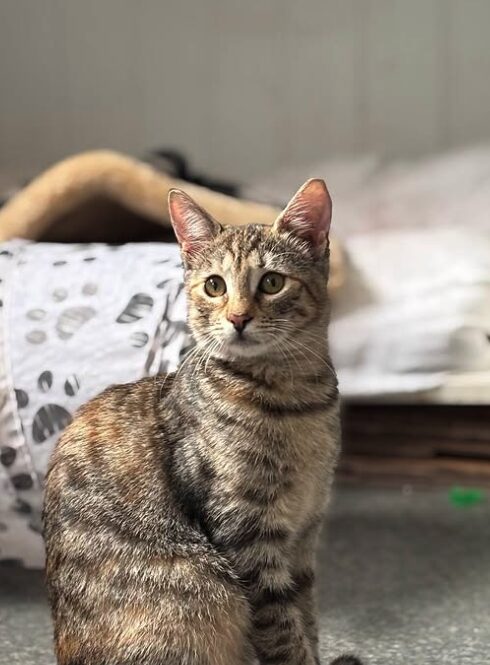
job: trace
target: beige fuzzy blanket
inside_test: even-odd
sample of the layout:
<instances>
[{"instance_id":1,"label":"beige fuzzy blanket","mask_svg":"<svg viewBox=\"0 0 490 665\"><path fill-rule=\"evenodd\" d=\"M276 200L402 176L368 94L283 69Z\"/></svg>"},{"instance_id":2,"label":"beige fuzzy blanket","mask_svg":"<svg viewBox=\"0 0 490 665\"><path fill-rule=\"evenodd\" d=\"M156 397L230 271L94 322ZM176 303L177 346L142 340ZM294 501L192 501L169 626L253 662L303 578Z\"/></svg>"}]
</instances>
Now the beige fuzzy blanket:
<instances>
[{"instance_id":1,"label":"beige fuzzy blanket","mask_svg":"<svg viewBox=\"0 0 490 665\"><path fill-rule=\"evenodd\" d=\"M217 220L226 224L240 225L252 222L268 224L272 223L280 210L270 206L231 197L185 182L174 179L141 162L110 151L94 151L73 156L53 166L35 179L8 202L0 211L0 242L16 237L57 242L125 242L141 240L173 240L167 205L168 191L174 187L182 188ZM342 262L340 247L334 240L331 244L331 263L330 287L333 291L342 282Z\"/></svg>"}]
</instances>

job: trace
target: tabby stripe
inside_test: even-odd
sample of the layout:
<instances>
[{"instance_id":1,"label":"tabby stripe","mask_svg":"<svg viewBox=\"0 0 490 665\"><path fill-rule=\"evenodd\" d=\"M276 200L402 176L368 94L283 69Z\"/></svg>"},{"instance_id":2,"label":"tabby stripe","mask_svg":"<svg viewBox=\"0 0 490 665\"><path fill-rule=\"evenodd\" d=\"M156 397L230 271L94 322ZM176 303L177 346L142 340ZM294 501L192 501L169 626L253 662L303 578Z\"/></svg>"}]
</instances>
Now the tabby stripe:
<instances>
[{"instance_id":1,"label":"tabby stripe","mask_svg":"<svg viewBox=\"0 0 490 665\"><path fill-rule=\"evenodd\" d=\"M292 638L291 632L289 631L284 631L281 635L280 633L274 643L274 647L277 648L281 647L285 647L291 644Z\"/></svg>"},{"instance_id":2,"label":"tabby stripe","mask_svg":"<svg viewBox=\"0 0 490 665\"><path fill-rule=\"evenodd\" d=\"M261 410L265 414L272 417L292 415L302 415L308 413L313 413L330 408L333 399L338 397L338 389L334 385L329 391L324 400L302 404L285 404L273 402L263 395L257 398L252 396L250 398L250 402ZM270 385L240 370L230 368L227 373L232 374L241 379L246 379L249 383L253 383L256 388L261 387L270 388ZM223 384L228 379L215 375L211 374L206 378L216 391L221 391L223 388Z\"/></svg>"},{"instance_id":3,"label":"tabby stripe","mask_svg":"<svg viewBox=\"0 0 490 665\"><path fill-rule=\"evenodd\" d=\"M318 306L321 304L319 299L310 287L309 284L300 278L295 278L308 293L313 301ZM318 307L316 311L321 311L322 308Z\"/></svg>"},{"instance_id":4,"label":"tabby stripe","mask_svg":"<svg viewBox=\"0 0 490 665\"><path fill-rule=\"evenodd\" d=\"M257 650L260 658L260 662L269 665L274 665L278 664L281 665L288 661L290 654L291 656L290 648L280 650L273 654L267 654L262 651L258 649Z\"/></svg>"},{"instance_id":5,"label":"tabby stripe","mask_svg":"<svg viewBox=\"0 0 490 665\"><path fill-rule=\"evenodd\" d=\"M296 590L292 587L287 587L283 589L267 589L261 590L253 602L254 609L258 610L268 606L269 605L278 605L283 606L291 604L296 599Z\"/></svg>"},{"instance_id":6,"label":"tabby stripe","mask_svg":"<svg viewBox=\"0 0 490 665\"><path fill-rule=\"evenodd\" d=\"M295 665L303 665L307 660L307 653L305 647L302 645L298 647L298 651L292 649L293 644L290 647L281 649L273 653L265 652L259 646L256 650L261 663L266 663L272 665L290 662L290 657L294 654L294 661Z\"/></svg>"},{"instance_id":7,"label":"tabby stripe","mask_svg":"<svg viewBox=\"0 0 490 665\"><path fill-rule=\"evenodd\" d=\"M261 233L257 229L253 227L249 227L248 232L248 236L247 241L248 239L246 254L247 257L251 255L263 242L263 238ZM243 252L242 248L240 247L239 255L242 256Z\"/></svg>"},{"instance_id":8,"label":"tabby stripe","mask_svg":"<svg viewBox=\"0 0 490 665\"><path fill-rule=\"evenodd\" d=\"M252 402L261 409L263 413L273 417L296 416L300 416L326 410L331 406L331 400L325 401L314 402L307 404L279 404L261 400L253 399Z\"/></svg>"},{"instance_id":9,"label":"tabby stripe","mask_svg":"<svg viewBox=\"0 0 490 665\"><path fill-rule=\"evenodd\" d=\"M281 477L290 470L289 469L285 469L281 463L281 459L264 451L260 451L259 449L251 449L243 447L243 448L237 450L238 455L245 461L253 467L261 466L266 468L270 472L280 473ZM268 437L268 446L279 446L276 442L272 441Z\"/></svg>"},{"instance_id":10,"label":"tabby stripe","mask_svg":"<svg viewBox=\"0 0 490 665\"><path fill-rule=\"evenodd\" d=\"M257 420L253 421L253 416L246 417L240 420L230 413L226 413L216 410L213 414L217 422L217 426L234 426L234 431L229 433L235 437L237 444L234 453L241 458L244 462L253 467L266 467L271 471L281 472L281 477L287 470L283 462L284 436L282 432L275 433L264 427ZM255 445L257 441L267 441L267 448Z\"/></svg>"},{"instance_id":11,"label":"tabby stripe","mask_svg":"<svg viewBox=\"0 0 490 665\"><path fill-rule=\"evenodd\" d=\"M188 462L185 457L185 450L179 442L167 436L167 444L166 467L171 489L176 503L181 506L184 513L192 522L202 520L209 495L210 489L215 473L213 468L209 461L204 458L196 447L193 451L194 456L193 460L194 464L192 476L187 468Z\"/></svg>"},{"instance_id":12,"label":"tabby stripe","mask_svg":"<svg viewBox=\"0 0 490 665\"><path fill-rule=\"evenodd\" d=\"M277 622L276 617L272 617L268 618L261 618L263 619L256 618L253 620L253 624L256 629L265 631L271 628L276 626Z\"/></svg>"},{"instance_id":13,"label":"tabby stripe","mask_svg":"<svg viewBox=\"0 0 490 665\"><path fill-rule=\"evenodd\" d=\"M74 491L87 490L90 483L87 477L88 474L84 470L73 455L65 456L65 463L64 468L66 475L66 480L69 488Z\"/></svg>"},{"instance_id":14,"label":"tabby stripe","mask_svg":"<svg viewBox=\"0 0 490 665\"><path fill-rule=\"evenodd\" d=\"M255 487L257 488L243 488L237 487L238 491L242 498L243 498L249 502L261 506L269 506L277 500L277 490L269 488Z\"/></svg>"},{"instance_id":15,"label":"tabby stripe","mask_svg":"<svg viewBox=\"0 0 490 665\"><path fill-rule=\"evenodd\" d=\"M306 404L284 404L271 402L263 397L259 398L250 397L250 403L259 408L262 413L270 417L299 416L328 409L332 403L330 394L327 399L317 402L313 402ZM221 381L216 376L210 375L206 378L213 386L220 393L223 387Z\"/></svg>"},{"instance_id":16,"label":"tabby stripe","mask_svg":"<svg viewBox=\"0 0 490 665\"><path fill-rule=\"evenodd\" d=\"M244 572L241 576L241 578L246 584L251 585L257 583L263 574L270 574L277 571L281 569L281 566L274 562L266 559L263 563L260 563Z\"/></svg>"},{"instance_id":17,"label":"tabby stripe","mask_svg":"<svg viewBox=\"0 0 490 665\"><path fill-rule=\"evenodd\" d=\"M268 628L275 627L280 631L291 631L294 627L294 622L289 616L284 614L282 607L272 605L268 605L261 609L255 608L256 610L253 620L253 625L259 629L267 630Z\"/></svg>"},{"instance_id":18,"label":"tabby stripe","mask_svg":"<svg viewBox=\"0 0 490 665\"><path fill-rule=\"evenodd\" d=\"M294 576L293 580L297 593L302 592L312 587L314 583L315 576L313 570L308 570Z\"/></svg>"},{"instance_id":19,"label":"tabby stripe","mask_svg":"<svg viewBox=\"0 0 490 665\"><path fill-rule=\"evenodd\" d=\"M118 513L112 515L108 512L96 515L81 511L80 506L67 503L62 503L59 507L58 512L61 522L65 523L71 528L77 526L86 538L88 533L92 542L96 534L102 536L105 542L110 539L115 547L117 542L125 545L129 544L133 547L143 546L149 543L148 538L144 538L136 530L128 528L128 525L118 519ZM98 553L94 550L94 557Z\"/></svg>"},{"instance_id":20,"label":"tabby stripe","mask_svg":"<svg viewBox=\"0 0 490 665\"><path fill-rule=\"evenodd\" d=\"M289 535L287 531L283 529L274 529L264 530L260 525L252 524L245 528L244 525L239 523L231 530L224 533L218 533L211 528L212 539L213 543L219 548L238 550L259 542L268 543L279 543L284 542L288 539Z\"/></svg>"},{"instance_id":21,"label":"tabby stripe","mask_svg":"<svg viewBox=\"0 0 490 665\"><path fill-rule=\"evenodd\" d=\"M217 420L219 420L223 425L228 426L242 426L245 430L244 422L229 413L225 413L220 409L213 410L213 414Z\"/></svg>"},{"instance_id":22,"label":"tabby stripe","mask_svg":"<svg viewBox=\"0 0 490 665\"><path fill-rule=\"evenodd\" d=\"M251 372L247 372L245 369L239 368L224 360L216 359L214 364L230 376L223 379L225 380L231 376L233 378L246 381L252 383L257 387L269 389L272 388L271 384L264 379L258 377Z\"/></svg>"}]
</instances>

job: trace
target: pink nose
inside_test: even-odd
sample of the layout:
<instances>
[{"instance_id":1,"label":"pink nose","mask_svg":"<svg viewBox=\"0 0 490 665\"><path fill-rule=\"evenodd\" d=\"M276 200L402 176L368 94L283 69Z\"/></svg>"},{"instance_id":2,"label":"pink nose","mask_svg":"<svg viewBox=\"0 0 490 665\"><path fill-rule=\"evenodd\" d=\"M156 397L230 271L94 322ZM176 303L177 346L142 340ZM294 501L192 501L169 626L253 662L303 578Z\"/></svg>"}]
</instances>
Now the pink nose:
<instances>
[{"instance_id":1,"label":"pink nose","mask_svg":"<svg viewBox=\"0 0 490 665\"><path fill-rule=\"evenodd\" d=\"M247 314L239 314L241 315L231 313L227 315L227 319L232 323L235 329L238 333L242 333L246 326L253 318Z\"/></svg>"}]
</instances>

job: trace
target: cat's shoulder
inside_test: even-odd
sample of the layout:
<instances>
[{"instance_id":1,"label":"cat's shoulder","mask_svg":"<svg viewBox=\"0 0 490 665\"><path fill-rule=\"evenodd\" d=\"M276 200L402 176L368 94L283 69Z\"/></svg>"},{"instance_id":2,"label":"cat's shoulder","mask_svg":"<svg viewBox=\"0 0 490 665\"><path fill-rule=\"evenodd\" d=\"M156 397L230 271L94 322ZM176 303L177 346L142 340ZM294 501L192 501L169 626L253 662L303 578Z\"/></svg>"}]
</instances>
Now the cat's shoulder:
<instances>
[{"instance_id":1,"label":"cat's shoulder","mask_svg":"<svg viewBox=\"0 0 490 665\"><path fill-rule=\"evenodd\" d=\"M134 443L150 437L156 423L156 405L171 389L174 377L171 373L149 378L144 378L135 382L110 386L82 406L76 413L71 423L66 427L56 445L51 458L51 466L55 466L59 460L67 455L80 459L87 457L87 450L95 447L109 455L124 446L126 453Z\"/></svg>"},{"instance_id":2,"label":"cat's shoulder","mask_svg":"<svg viewBox=\"0 0 490 665\"><path fill-rule=\"evenodd\" d=\"M58 452L62 449L70 448L72 444L80 445L82 441L97 439L103 440L107 439L116 440L121 436L151 428L155 418L156 405L167 394L173 384L173 374L162 374L154 377L144 378L131 383L111 385L78 409L72 422L64 431L57 445Z\"/></svg>"},{"instance_id":3,"label":"cat's shoulder","mask_svg":"<svg viewBox=\"0 0 490 665\"><path fill-rule=\"evenodd\" d=\"M90 400L79 409L77 416L83 418L92 415L113 413L122 416L128 411L132 412L133 417L138 416L144 417L149 411L154 409L156 405L171 388L174 378L174 374L162 374L154 377L146 377L134 382L109 386L98 395Z\"/></svg>"},{"instance_id":4,"label":"cat's shoulder","mask_svg":"<svg viewBox=\"0 0 490 665\"><path fill-rule=\"evenodd\" d=\"M78 474L81 468L101 466L103 461L110 464L114 472L118 468L125 468L141 455L142 448L152 440L155 431L157 404L171 389L173 382L173 374L168 374L139 380L135 382L110 386L82 406L76 413L72 421L64 430L53 451L46 480L48 488L60 481L59 472L63 475L66 464L70 464L72 469L76 466Z\"/></svg>"}]
</instances>

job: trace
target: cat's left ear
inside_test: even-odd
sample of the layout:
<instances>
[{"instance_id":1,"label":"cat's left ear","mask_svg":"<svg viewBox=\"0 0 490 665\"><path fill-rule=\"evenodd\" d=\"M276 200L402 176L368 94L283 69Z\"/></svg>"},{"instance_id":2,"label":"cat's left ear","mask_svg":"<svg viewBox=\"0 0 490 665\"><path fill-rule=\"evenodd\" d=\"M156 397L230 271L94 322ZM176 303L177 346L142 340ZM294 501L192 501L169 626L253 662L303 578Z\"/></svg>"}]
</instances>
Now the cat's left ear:
<instances>
[{"instance_id":1,"label":"cat's left ear","mask_svg":"<svg viewBox=\"0 0 490 665\"><path fill-rule=\"evenodd\" d=\"M309 179L297 192L280 215L274 224L274 229L279 232L287 232L310 243L315 254L321 254L325 247L330 227L332 211L332 202L324 180L320 179Z\"/></svg>"},{"instance_id":2,"label":"cat's left ear","mask_svg":"<svg viewBox=\"0 0 490 665\"><path fill-rule=\"evenodd\" d=\"M191 258L201 252L207 243L209 243L223 228L203 209L190 197L184 191L177 189L173 189L169 191L168 202L171 221L176 235L182 251L186 258Z\"/></svg>"}]
</instances>

